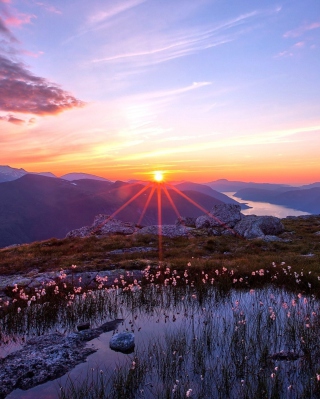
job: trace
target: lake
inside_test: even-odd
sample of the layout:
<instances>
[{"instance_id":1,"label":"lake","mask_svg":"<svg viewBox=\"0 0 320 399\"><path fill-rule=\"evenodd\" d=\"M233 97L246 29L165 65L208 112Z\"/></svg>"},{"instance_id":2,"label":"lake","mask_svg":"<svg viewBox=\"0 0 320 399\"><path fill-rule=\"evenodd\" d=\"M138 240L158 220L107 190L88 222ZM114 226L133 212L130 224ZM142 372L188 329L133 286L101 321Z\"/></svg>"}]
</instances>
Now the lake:
<instances>
[{"instance_id":1,"label":"lake","mask_svg":"<svg viewBox=\"0 0 320 399\"><path fill-rule=\"evenodd\" d=\"M266 215L271 216L275 216L279 218L284 218L288 216L293 216L310 215L310 213L290 208L280 205L272 204L267 202L263 202L243 200L235 196L235 192L224 192L224 194L238 202L243 203L251 207L241 211L244 215L251 215L264 216Z\"/></svg>"}]
</instances>

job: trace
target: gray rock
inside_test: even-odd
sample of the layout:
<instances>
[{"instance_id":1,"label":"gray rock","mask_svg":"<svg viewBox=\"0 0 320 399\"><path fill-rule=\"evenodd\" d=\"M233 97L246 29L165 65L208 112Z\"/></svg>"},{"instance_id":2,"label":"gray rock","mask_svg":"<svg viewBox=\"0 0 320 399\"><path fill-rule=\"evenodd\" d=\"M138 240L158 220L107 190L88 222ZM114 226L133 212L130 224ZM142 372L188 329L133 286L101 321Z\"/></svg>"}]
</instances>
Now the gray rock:
<instances>
[{"instance_id":1,"label":"gray rock","mask_svg":"<svg viewBox=\"0 0 320 399\"><path fill-rule=\"evenodd\" d=\"M191 227L195 228L196 226L196 219L198 218L192 217L182 217L178 219L177 219L175 223L175 224L178 228L180 226Z\"/></svg>"},{"instance_id":2,"label":"gray rock","mask_svg":"<svg viewBox=\"0 0 320 399\"><path fill-rule=\"evenodd\" d=\"M88 356L98 350L93 347L87 347L85 343L97 337L102 333L115 330L122 319L117 319L113 321L105 323L97 328L73 333L66 336L57 332L43 336L36 337L29 340L25 346L21 349L8 355L7 357L0 359L0 399L4 399L12 390L19 388L25 390L50 380L55 379L60 377L78 364L85 361Z\"/></svg>"},{"instance_id":3,"label":"gray rock","mask_svg":"<svg viewBox=\"0 0 320 399\"><path fill-rule=\"evenodd\" d=\"M271 216L265 216L247 215L242 218L242 220L237 223L234 228L235 232L247 239L257 238L261 237L262 238L269 235L273 236L280 234L284 231L284 227L279 218Z\"/></svg>"},{"instance_id":4,"label":"gray rock","mask_svg":"<svg viewBox=\"0 0 320 399\"><path fill-rule=\"evenodd\" d=\"M185 237L189 236L192 232L193 228L180 225L181 226L171 225L163 225L161 226L155 225L151 226L147 226L137 231L137 234L147 234L156 235L160 234L162 236L171 237L169 238L180 237Z\"/></svg>"},{"instance_id":5,"label":"gray rock","mask_svg":"<svg viewBox=\"0 0 320 399\"><path fill-rule=\"evenodd\" d=\"M66 236L66 238L77 237L87 237L91 235L108 235L117 234L128 235L132 234L137 230L137 226L135 224L128 222L124 222L117 219L110 218L110 215L98 214L94 219L92 226L86 226L70 231Z\"/></svg>"},{"instance_id":6,"label":"gray rock","mask_svg":"<svg viewBox=\"0 0 320 399\"><path fill-rule=\"evenodd\" d=\"M238 222L242 219L241 209L240 205L232 204L220 204L214 206L210 212L210 215L205 215L201 216L196 219L196 229L215 227L224 228L233 228L236 224Z\"/></svg>"},{"instance_id":7,"label":"gray rock","mask_svg":"<svg viewBox=\"0 0 320 399\"><path fill-rule=\"evenodd\" d=\"M125 332L121 332L123 333L118 333L113 335L111 339L109 344L111 349L117 351L127 353L132 351L135 345L134 340L134 335L133 333Z\"/></svg>"}]
</instances>

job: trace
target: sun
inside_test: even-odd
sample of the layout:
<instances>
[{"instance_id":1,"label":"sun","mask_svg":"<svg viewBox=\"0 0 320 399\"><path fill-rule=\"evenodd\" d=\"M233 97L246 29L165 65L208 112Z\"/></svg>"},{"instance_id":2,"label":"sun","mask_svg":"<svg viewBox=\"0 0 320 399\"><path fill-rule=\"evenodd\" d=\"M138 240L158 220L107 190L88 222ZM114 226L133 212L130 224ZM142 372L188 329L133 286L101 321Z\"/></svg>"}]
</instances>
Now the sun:
<instances>
[{"instance_id":1,"label":"sun","mask_svg":"<svg viewBox=\"0 0 320 399\"><path fill-rule=\"evenodd\" d=\"M154 174L154 180L159 183L163 181L164 177L163 172L159 171L155 171Z\"/></svg>"}]
</instances>

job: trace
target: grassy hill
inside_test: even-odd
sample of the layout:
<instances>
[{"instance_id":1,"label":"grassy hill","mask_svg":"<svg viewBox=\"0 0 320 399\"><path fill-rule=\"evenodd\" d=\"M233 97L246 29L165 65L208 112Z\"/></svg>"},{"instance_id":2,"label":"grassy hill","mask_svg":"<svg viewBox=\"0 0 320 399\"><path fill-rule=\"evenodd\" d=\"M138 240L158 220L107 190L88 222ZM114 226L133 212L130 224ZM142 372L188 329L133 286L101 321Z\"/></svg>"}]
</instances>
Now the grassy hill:
<instances>
[{"instance_id":1,"label":"grassy hill","mask_svg":"<svg viewBox=\"0 0 320 399\"><path fill-rule=\"evenodd\" d=\"M182 238L171 239L163 237L163 264L183 271L189 261L196 268L203 270L226 267L240 273L250 275L252 271L271 267L272 263L290 265L293 271L314 277L314 284L318 284L317 274L320 274L320 216L289 218L282 220L286 230L280 237L283 241L267 242L260 239L248 240L231 236ZM156 267L159 263L158 242L157 236L142 235L122 236L94 237L86 238L52 239L0 250L0 274L5 275L17 273L28 273L36 269L40 271L51 271L69 268L73 263L78 266L77 271L117 269L141 269L149 264ZM148 248L148 252L141 252L141 247Z\"/></svg>"}]
</instances>

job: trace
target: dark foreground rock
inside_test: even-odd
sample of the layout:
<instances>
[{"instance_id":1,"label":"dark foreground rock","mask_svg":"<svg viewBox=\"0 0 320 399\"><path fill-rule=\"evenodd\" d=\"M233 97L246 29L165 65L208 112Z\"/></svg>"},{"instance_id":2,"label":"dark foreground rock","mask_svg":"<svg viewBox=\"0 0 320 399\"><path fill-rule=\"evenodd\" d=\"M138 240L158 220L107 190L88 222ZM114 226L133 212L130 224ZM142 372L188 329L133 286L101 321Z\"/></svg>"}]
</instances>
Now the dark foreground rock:
<instances>
[{"instance_id":1,"label":"dark foreground rock","mask_svg":"<svg viewBox=\"0 0 320 399\"><path fill-rule=\"evenodd\" d=\"M4 399L9 393L18 388L25 390L53 379L59 378L80 363L85 361L88 356L98 349L85 347L87 342L97 337L104 332L115 330L122 320L118 319L113 321L105 323L97 328L73 333L66 336L59 333L54 333L34 338L28 341L26 345L20 350L15 352L0 360L0 399Z\"/></svg>"},{"instance_id":2,"label":"dark foreground rock","mask_svg":"<svg viewBox=\"0 0 320 399\"><path fill-rule=\"evenodd\" d=\"M129 353L133 351L135 345L134 338L134 334L132 333L126 332L122 332L120 333L114 334L110 341L110 348L113 350L125 353Z\"/></svg>"}]
</instances>

